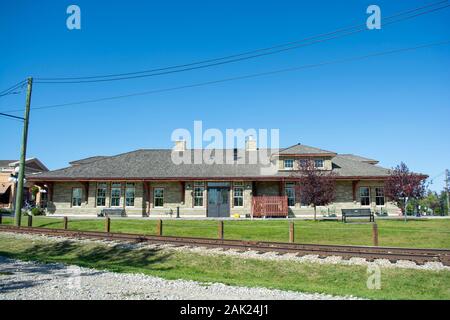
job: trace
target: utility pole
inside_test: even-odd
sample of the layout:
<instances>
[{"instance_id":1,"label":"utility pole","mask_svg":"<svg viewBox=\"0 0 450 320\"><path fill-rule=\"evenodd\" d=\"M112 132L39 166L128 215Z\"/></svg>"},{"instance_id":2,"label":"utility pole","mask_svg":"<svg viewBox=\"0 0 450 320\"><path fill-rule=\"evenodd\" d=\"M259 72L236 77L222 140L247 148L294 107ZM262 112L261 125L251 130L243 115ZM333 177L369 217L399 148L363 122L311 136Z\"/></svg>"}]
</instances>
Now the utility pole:
<instances>
[{"instance_id":1,"label":"utility pole","mask_svg":"<svg viewBox=\"0 0 450 320\"><path fill-rule=\"evenodd\" d=\"M24 120L23 132L22 139L21 152L19 166L18 180L16 193L15 212L15 222L16 226L21 226L21 213L23 201L24 178L25 174L25 169L26 153L28 133L29 116L30 110L31 99L33 79L31 77L27 79L28 84L27 89L26 102Z\"/></svg>"},{"instance_id":2,"label":"utility pole","mask_svg":"<svg viewBox=\"0 0 450 320\"><path fill-rule=\"evenodd\" d=\"M449 169L446 169L446 175L445 173L446 178L445 181L446 185L447 201L447 214L450 215L450 189L449 185L450 173Z\"/></svg>"}]
</instances>

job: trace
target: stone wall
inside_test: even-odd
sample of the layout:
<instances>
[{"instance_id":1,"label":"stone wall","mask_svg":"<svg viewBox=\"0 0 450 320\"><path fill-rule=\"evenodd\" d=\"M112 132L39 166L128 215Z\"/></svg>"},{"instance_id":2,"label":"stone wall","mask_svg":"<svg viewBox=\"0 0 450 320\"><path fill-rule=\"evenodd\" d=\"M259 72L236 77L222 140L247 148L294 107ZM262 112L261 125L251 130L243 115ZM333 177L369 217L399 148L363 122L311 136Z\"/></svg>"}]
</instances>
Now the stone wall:
<instances>
[{"instance_id":1,"label":"stone wall","mask_svg":"<svg viewBox=\"0 0 450 320\"><path fill-rule=\"evenodd\" d=\"M135 202L133 207L125 207L125 183L122 182L120 207L125 209L128 216L142 216L148 214L153 217L175 216L179 206L181 217L207 217L207 184L204 185L203 206L194 207L194 181L185 181L183 193L183 182L150 182L147 189L142 182L135 182ZM96 200L97 182L90 182L87 189L85 183L77 182L55 182L53 188L53 201L49 203L49 213L70 215L75 214L96 216L104 208L111 208L111 182L107 182L106 202L104 207L97 207ZM383 181L360 181L356 183L356 200L353 199L353 186L352 181L338 181L336 188L336 198L334 203L324 207L318 207L318 214L333 213L340 215L342 209L361 208L359 193L359 187L364 186L370 187L370 205L365 207L370 208L374 211L386 210L390 215L399 215L399 209L393 204L387 201L383 207L377 207L375 201L375 188L383 186ZM230 192L230 215L238 214L242 217L251 214L252 198L252 183L247 181L242 184L244 191L243 207L233 207L233 187ZM258 195L279 195L280 189L280 183L276 181L256 182L255 187ZM290 208L290 216L313 215L313 208L308 206L302 206L300 202L300 195L296 194L296 205ZM72 206L72 188L81 188L83 193L81 206ZM154 188L164 188L164 206L156 207L154 201ZM86 190L89 194L86 199Z\"/></svg>"},{"instance_id":2,"label":"stone wall","mask_svg":"<svg viewBox=\"0 0 450 320\"><path fill-rule=\"evenodd\" d=\"M52 201L49 201L48 207L49 213L60 214L69 214L92 215L96 215L100 213L103 208L111 208L111 182L106 182L106 191L105 206L97 206L96 202L97 188L97 182L88 182L88 187L86 190L86 183L76 182L56 182L53 186L53 190ZM135 183L135 201L134 206L131 207L125 206L125 183L121 182L121 186L120 203L118 208L125 208L127 215L135 215L142 216L144 211L143 192L143 184L139 182ZM81 206L72 206L72 192L74 188L82 188L82 199ZM88 196L86 197L86 192Z\"/></svg>"},{"instance_id":3,"label":"stone wall","mask_svg":"<svg viewBox=\"0 0 450 320\"><path fill-rule=\"evenodd\" d=\"M374 181L358 181L356 184L356 196L354 201L353 196L353 185L352 181L338 181L336 187L336 197L334 203L327 206L317 208L318 214L332 214L341 215L341 209L368 208L375 212L379 212L382 210L386 211L390 215L399 215L399 208L385 198L385 206L376 206L375 187L383 187L384 183L381 181L372 180ZM299 202L299 196L296 199L296 204L295 208L291 208L291 213L294 215L311 215L315 212L312 207L305 206L301 206ZM360 187L369 187L370 191L370 206L362 206L360 200Z\"/></svg>"}]
</instances>

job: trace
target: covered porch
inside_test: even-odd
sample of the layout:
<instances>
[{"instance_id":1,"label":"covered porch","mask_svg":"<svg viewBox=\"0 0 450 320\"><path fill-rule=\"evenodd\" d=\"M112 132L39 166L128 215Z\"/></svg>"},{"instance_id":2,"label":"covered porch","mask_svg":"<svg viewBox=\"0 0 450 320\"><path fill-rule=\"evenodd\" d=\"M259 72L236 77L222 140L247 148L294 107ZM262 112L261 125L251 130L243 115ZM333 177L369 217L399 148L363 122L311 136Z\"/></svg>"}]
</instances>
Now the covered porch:
<instances>
[{"instance_id":1,"label":"covered porch","mask_svg":"<svg viewBox=\"0 0 450 320\"><path fill-rule=\"evenodd\" d=\"M253 190L252 203L251 216L256 218L265 217L282 217L287 218L289 215L289 199L288 195L291 191L290 186L286 188L286 181L258 181L253 184ZM295 192L293 188L291 192Z\"/></svg>"}]
</instances>

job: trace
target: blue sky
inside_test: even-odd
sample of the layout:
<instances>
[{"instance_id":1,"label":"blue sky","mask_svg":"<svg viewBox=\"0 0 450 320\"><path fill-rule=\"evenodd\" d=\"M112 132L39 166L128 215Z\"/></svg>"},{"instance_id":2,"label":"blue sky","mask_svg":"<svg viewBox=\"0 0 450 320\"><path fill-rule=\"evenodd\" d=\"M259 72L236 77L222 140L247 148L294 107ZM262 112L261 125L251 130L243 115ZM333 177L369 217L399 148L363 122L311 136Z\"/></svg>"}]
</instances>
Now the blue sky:
<instances>
[{"instance_id":1,"label":"blue sky","mask_svg":"<svg viewBox=\"0 0 450 320\"><path fill-rule=\"evenodd\" d=\"M360 61L170 92L61 108L31 111L28 156L36 156L53 169L66 166L69 161L94 155L112 155L140 148L169 148L171 132L178 127L192 129L194 120L202 120L205 128L279 128L282 147L302 143L342 153L353 153L378 159L383 166L391 167L404 160L413 170L426 173L433 177L450 165L449 131L450 107L449 45L378 57ZM41 77L81 76L136 71L218 57L301 39L347 26L366 22L366 7L371 4L380 5L383 17L436 1L421 1L248 1L33 1L16 0L0 2L0 37L2 41L0 65L0 90L5 89L28 76ZM95 84L35 84L31 107L90 99L189 84L351 57L379 51L403 48L450 39L450 8L389 26L271 56L199 70L150 78ZM19 122L0 118L0 125L3 136L0 159L18 159L22 127ZM82 29L69 31L66 27L66 9L71 3L81 7ZM0 97L0 112L23 108L25 98L23 94ZM433 184L433 189L440 189L443 185L443 175Z\"/></svg>"}]
</instances>

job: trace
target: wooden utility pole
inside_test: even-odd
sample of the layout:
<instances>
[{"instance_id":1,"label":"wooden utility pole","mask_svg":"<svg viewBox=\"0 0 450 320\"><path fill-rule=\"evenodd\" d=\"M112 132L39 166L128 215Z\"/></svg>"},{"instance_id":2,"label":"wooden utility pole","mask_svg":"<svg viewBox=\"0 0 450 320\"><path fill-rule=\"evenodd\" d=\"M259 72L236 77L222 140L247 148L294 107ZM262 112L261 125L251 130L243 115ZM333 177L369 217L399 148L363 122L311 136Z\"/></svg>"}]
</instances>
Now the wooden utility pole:
<instances>
[{"instance_id":1,"label":"wooden utility pole","mask_svg":"<svg viewBox=\"0 0 450 320\"><path fill-rule=\"evenodd\" d=\"M23 132L22 139L21 152L19 164L19 170L17 187L16 191L15 214L15 220L16 226L21 226L21 213L23 201L23 191L24 187L25 167L26 155L28 132L29 116L30 110L31 98L32 90L33 78L29 77L27 81L28 83L27 88L26 103L25 110Z\"/></svg>"},{"instance_id":2,"label":"wooden utility pole","mask_svg":"<svg viewBox=\"0 0 450 320\"><path fill-rule=\"evenodd\" d=\"M450 172L447 168L446 171L446 177L445 181L446 185L447 201L447 214L450 215L450 188L449 186Z\"/></svg>"}]
</instances>

